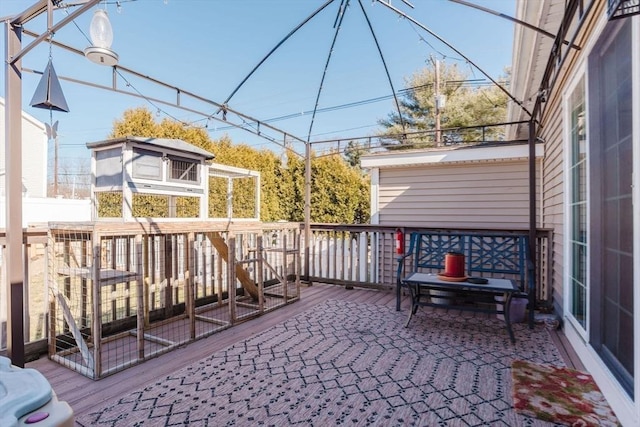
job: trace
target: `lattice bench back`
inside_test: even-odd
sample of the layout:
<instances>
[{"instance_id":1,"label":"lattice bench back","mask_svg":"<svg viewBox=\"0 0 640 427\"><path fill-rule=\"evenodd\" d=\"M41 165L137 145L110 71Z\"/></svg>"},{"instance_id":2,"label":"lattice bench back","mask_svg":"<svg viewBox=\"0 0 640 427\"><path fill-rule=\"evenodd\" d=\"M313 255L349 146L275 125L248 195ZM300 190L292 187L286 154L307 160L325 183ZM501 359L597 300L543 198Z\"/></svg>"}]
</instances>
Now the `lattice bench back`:
<instances>
[{"instance_id":1,"label":"lattice bench back","mask_svg":"<svg viewBox=\"0 0 640 427\"><path fill-rule=\"evenodd\" d=\"M472 234L429 231L427 232L411 232L409 249L405 255L399 258L398 273L399 280L403 275L403 268L406 274L410 272L439 272L444 270L445 256L448 252L457 252L465 255L465 266L466 274L472 276L488 276L509 278L515 280L522 292L528 292L534 288L534 274L530 276L527 284L527 272L529 264L528 249L528 236L524 235L497 233Z\"/></svg>"}]
</instances>

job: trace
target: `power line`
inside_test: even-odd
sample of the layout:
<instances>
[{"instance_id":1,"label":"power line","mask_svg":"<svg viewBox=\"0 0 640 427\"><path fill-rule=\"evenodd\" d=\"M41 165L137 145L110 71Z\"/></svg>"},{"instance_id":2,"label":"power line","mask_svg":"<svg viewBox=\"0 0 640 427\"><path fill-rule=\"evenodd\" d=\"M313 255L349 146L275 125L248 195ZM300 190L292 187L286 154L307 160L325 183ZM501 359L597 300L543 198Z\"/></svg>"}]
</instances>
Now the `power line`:
<instances>
[{"instance_id":1,"label":"power line","mask_svg":"<svg viewBox=\"0 0 640 427\"><path fill-rule=\"evenodd\" d=\"M392 99L396 96L389 94L376 97L323 108L316 109L316 113L324 113L371 104ZM443 85L447 86L484 87L489 87L494 85L485 79L468 79L466 80L452 80L444 82ZM287 114L270 118L261 121L265 123L271 123L295 118L310 114L314 111L312 110L305 110L305 111ZM396 95L405 95L409 92L433 86L433 83L427 83L425 84L402 89L396 92ZM222 131L231 129L235 126L227 126L223 127L219 127L215 130Z\"/></svg>"}]
</instances>

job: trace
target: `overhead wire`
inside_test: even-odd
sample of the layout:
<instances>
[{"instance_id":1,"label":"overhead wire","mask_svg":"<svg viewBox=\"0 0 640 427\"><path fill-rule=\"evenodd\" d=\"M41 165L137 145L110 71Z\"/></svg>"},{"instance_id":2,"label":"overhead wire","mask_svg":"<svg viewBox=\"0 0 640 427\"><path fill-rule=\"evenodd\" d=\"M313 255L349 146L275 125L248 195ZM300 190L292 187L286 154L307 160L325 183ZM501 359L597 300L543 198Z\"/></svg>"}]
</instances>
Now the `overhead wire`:
<instances>
[{"instance_id":1,"label":"overhead wire","mask_svg":"<svg viewBox=\"0 0 640 427\"><path fill-rule=\"evenodd\" d=\"M514 97L509 91L497 82L481 68L454 46L448 42L443 38L413 18L390 4L380 0L376 0L381 4L403 17L409 20L434 37L462 57L490 80L511 99L525 112L527 113L529 117L532 117L532 113L524 106L523 102Z\"/></svg>"},{"instance_id":2,"label":"overhead wire","mask_svg":"<svg viewBox=\"0 0 640 427\"><path fill-rule=\"evenodd\" d=\"M159 100L156 102L151 98L143 93L129 80L125 76L121 71L121 67L117 66L112 66L114 73L118 75L132 92L123 92L131 95L136 96L144 100L158 112L158 116L161 113L170 118L177 123L179 123L183 126L201 128L195 124L198 121L185 121L180 119L166 110L160 107L160 103L166 102ZM264 122L256 120L254 125L245 119L244 115L233 110L229 109L229 111L241 120L243 124L232 124L232 127L245 130L274 143L278 143L275 137L265 134L260 131L260 124ZM75 21L72 21L77 29L90 44L92 42L87 35L78 25ZM210 115L205 120L213 119L223 121L222 119L215 118ZM68 14L68 9L64 8L64 12ZM132 70L123 69L130 72ZM179 91L181 89L173 88ZM285 132L276 130L285 134ZM191 110L192 112L201 113ZM184 108L179 106L177 108ZM134 75L138 74L133 72Z\"/></svg>"},{"instance_id":3,"label":"overhead wire","mask_svg":"<svg viewBox=\"0 0 640 427\"><path fill-rule=\"evenodd\" d=\"M341 3L336 19L337 25L334 22L335 31L325 64L322 76L318 89L313 111L310 122L307 138L308 143L310 140L312 130L315 119L317 109L319 104L319 100L322 92L324 81L326 76L338 35L340 31L342 22L346 13L346 9L348 8L350 0L346 0Z\"/></svg>"},{"instance_id":4,"label":"overhead wire","mask_svg":"<svg viewBox=\"0 0 640 427\"><path fill-rule=\"evenodd\" d=\"M226 106L231 99L244 84L266 60L283 44L294 34L307 23L334 1L335 0L328 0L294 28L267 53L241 81L225 100L222 104ZM216 114L220 112L219 109Z\"/></svg>"},{"instance_id":5,"label":"overhead wire","mask_svg":"<svg viewBox=\"0 0 640 427\"><path fill-rule=\"evenodd\" d=\"M332 112L344 109L352 108L392 99L394 98L394 94L390 94L367 99L326 107L317 109L315 114ZM469 79L465 80L456 80L446 81L442 83L445 86L452 85L461 86L475 86L473 87L493 86L493 84L483 79ZM306 110L299 112L291 113L266 119L261 121L263 123L272 123L280 121L287 120L311 114L314 110ZM398 90L395 95L404 95L409 92L414 91L432 86L433 82L421 85L414 86ZM218 127L215 131L222 131L234 128L234 126L230 125L228 126ZM331 131L326 133L336 133L336 131ZM343 129L347 131L352 129ZM375 125L365 126L370 127Z\"/></svg>"},{"instance_id":6,"label":"overhead wire","mask_svg":"<svg viewBox=\"0 0 640 427\"><path fill-rule=\"evenodd\" d=\"M167 116L171 118L177 122L187 126L189 124L182 121L162 108L139 90L121 73L118 67L114 67L114 72L125 82L126 86L130 88L157 111L160 111ZM80 27L74 20L72 22L77 29L84 37L91 44L91 40L89 37ZM63 10L68 14L67 7ZM136 1L134 0L127 0L130 1ZM106 4L110 4L108 1ZM115 5L115 2L111 3Z\"/></svg>"},{"instance_id":7,"label":"overhead wire","mask_svg":"<svg viewBox=\"0 0 640 427\"><path fill-rule=\"evenodd\" d=\"M446 55L437 49L422 36L411 22L410 21L409 26L417 35L418 36L418 40L424 43L428 46L435 52L443 58L441 59L446 59L447 57Z\"/></svg>"},{"instance_id":8,"label":"overhead wire","mask_svg":"<svg viewBox=\"0 0 640 427\"><path fill-rule=\"evenodd\" d=\"M358 0L361 10L364 16L374 41L383 65L390 88L391 88L395 104L402 129L404 132L406 127L404 118L401 111L399 102L396 96L396 92L381 48L374 30L370 20L367 13L362 4L361 0Z\"/></svg>"},{"instance_id":9,"label":"overhead wire","mask_svg":"<svg viewBox=\"0 0 640 427\"><path fill-rule=\"evenodd\" d=\"M318 113L328 112L346 108L350 108L394 98L398 106L397 95L416 90L425 85L395 91L381 50L374 31L366 13L363 8L364 14L384 65L393 94L325 108L318 108L320 94L331 55L339 30L350 0L342 0L334 25L339 24L334 36L331 50L328 55L322 82L319 88L314 108L311 112L313 115L307 139L310 139L315 117ZM252 70L231 93L222 105L226 105L241 87L262 64L288 39L303 26L335 0L328 0L286 35ZM115 67L116 72L130 88L156 110L161 112L176 121L186 126L194 126L199 120L188 122L179 119L162 108L139 90ZM311 111L304 111L300 113L295 113L253 122L246 121L241 115L237 116L242 120L242 126L233 125L228 127L251 127L257 135L264 137L269 140L275 139L266 135L260 135L260 123L267 123L284 120L309 113ZM445 55L437 50L429 42L419 35L421 41L425 43L444 58L463 61L461 59ZM124 2L130 2L138 0L128 0L112 1L106 0L104 4L114 4L118 5ZM409 17L410 27L419 34L414 24L421 25ZM464 83L478 81L477 85L489 85L494 83L481 83L479 79L463 81ZM87 40L90 40L75 22L74 24ZM453 49L448 43L426 29L430 33ZM465 61L469 65L475 78L474 70L471 66L469 60ZM207 116L204 120L208 121L212 116ZM216 130L221 130L226 127L221 127ZM406 16L399 15L403 18Z\"/></svg>"}]
</instances>

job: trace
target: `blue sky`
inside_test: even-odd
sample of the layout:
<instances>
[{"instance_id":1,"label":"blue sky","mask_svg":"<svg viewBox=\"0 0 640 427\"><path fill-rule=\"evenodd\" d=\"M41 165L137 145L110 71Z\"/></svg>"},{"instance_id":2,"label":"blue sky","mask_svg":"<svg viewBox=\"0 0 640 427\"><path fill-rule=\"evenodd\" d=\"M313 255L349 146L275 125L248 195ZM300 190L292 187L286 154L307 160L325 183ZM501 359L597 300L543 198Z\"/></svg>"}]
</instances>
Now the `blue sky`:
<instances>
[{"instance_id":1,"label":"blue sky","mask_svg":"<svg viewBox=\"0 0 640 427\"><path fill-rule=\"evenodd\" d=\"M217 102L223 102L265 55L299 24L323 4L325 0L123 0L119 12L115 0L99 4L108 11L114 33L113 51L118 52L120 65ZM296 117L270 123L276 127L306 140L312 115L303 113L313 111L335 29L334 24L341 0L334 1L286 41L258 69L228 102L231 108L261 120L292 115ZM316 114L311 133L311 141L372 135L378 130L377 121L393 110L390 86L373 38L357 0L350 0L326 73L317 108L333 110ZM70 109L69 113L53 113L53 121L59 121L60 162L72 164L79 158L88 159L90 155L84 143L103 140L126 109L144 106L155 112L158 120L167 116L207 128L212 139L228 134L234 141L279 151L279 147L264 139L213 121L207 122L203 116L144 100L66 81L62 76L110 86L112 79L111 69L94 64L79 55L54 47L50 54ZM493 78L497 79L511 63L513 32L513 22L446 0L410 0L416 8L410 9L400 0L391 0L392 4L457 48ZM450 64L456 63L473 78L484 78L481 72L473 68L456 53L423 30L384 6L370 0L361 0L379 43L396 91L404 88L406 78L425 66L431 55ZM90 11L59 31L53 39L82 50L88 46ZM41 76L26 71L23 75L23 109L41 121L49 122L49 111L30 107L30 101ZM175 93L127 76L129 84L119 79L120 87L138 92L146 97L174 100ZM49 57L49 45L45 42L24 57L22 67L42 71ZM515 14L515 0L472 0L477 4L511 16ZM0 0L0 17L18 13L33 4L34 0ZM39 33L45 29L44 15L25 27ZM183 98L183 102L199 110L217 112L209 106ZM2 66L0 96L4 96L5 70ZM59 10L55 16L55 23L66 15ZM345 108L332 108L356 103L362 105ZM23 46L33 39L24 35ZM4 56L5 43L3 27L2 43Z\"/></svg>"}]
</instances>

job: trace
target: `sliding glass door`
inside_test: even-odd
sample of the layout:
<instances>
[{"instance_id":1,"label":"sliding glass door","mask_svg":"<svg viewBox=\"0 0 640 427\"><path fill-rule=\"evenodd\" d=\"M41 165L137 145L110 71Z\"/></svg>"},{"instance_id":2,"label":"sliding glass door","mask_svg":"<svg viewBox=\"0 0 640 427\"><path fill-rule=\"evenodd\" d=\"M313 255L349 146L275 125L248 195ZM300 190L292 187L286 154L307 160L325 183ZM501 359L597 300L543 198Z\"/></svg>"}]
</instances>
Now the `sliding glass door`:
<instances>
[{"instance_id":1,"label":"sliding glass door","mask_svg":"<svg viewBox=\"0 0 640 427\"><path fill-rule=\"evenodd\" d=\"M623 23L610 25L589 57L588 83L589 139L589 168L590 174L589 197L589 293L590 297L589 340L600 356L628 393L633 397L634 353L633 241L632 170L632 82L631 19Z\"/></svg>"}]
</instances>

